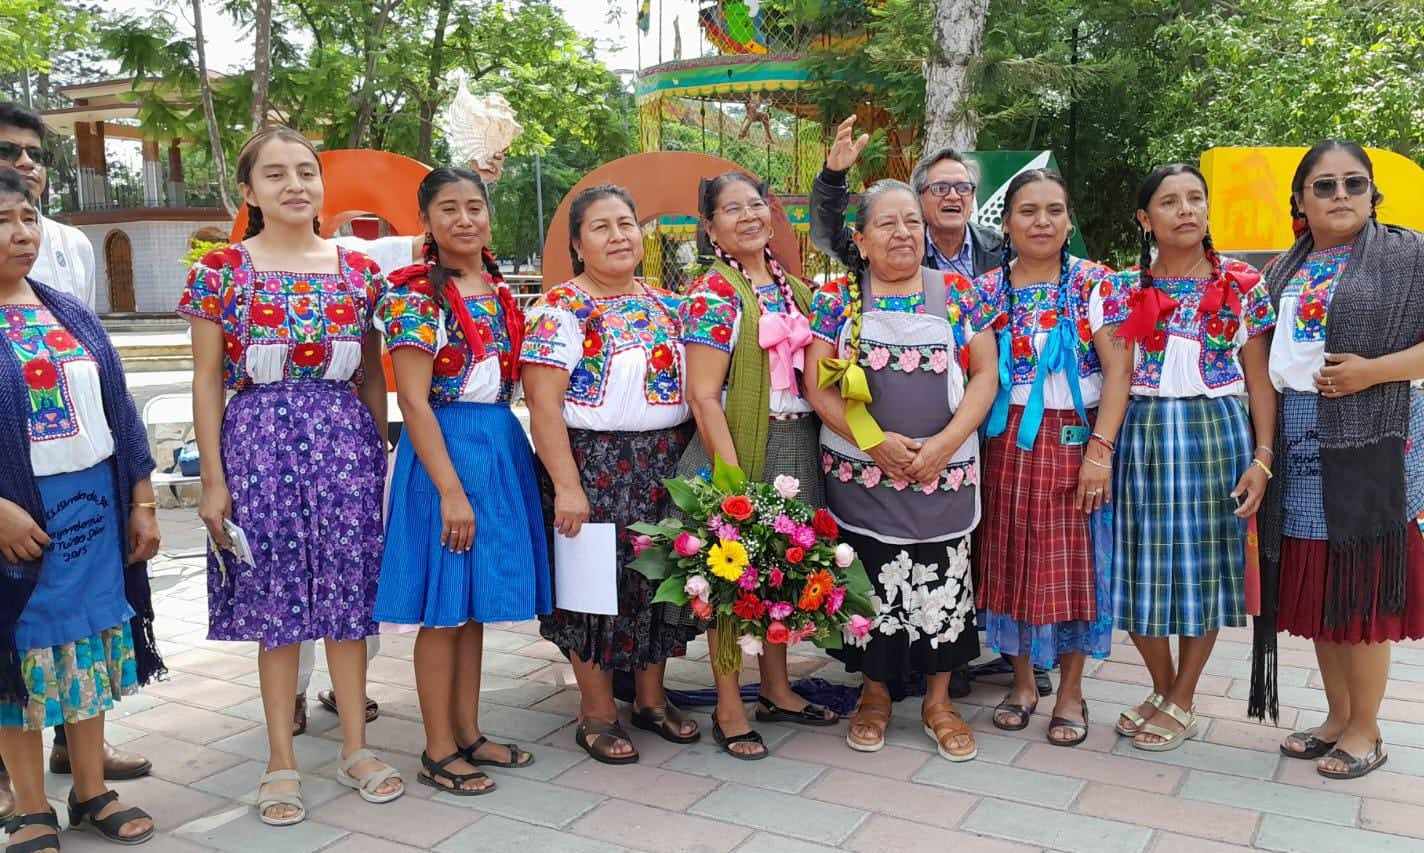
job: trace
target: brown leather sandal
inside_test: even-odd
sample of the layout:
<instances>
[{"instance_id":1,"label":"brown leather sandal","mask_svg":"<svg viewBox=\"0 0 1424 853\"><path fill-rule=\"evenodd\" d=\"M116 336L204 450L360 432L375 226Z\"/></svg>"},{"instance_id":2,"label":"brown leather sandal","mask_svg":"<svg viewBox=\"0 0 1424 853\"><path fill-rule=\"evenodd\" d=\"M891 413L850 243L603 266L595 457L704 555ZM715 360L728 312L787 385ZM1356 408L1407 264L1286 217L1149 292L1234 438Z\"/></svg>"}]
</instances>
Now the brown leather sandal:
<instances>
[{"instance_id":1,"label":"brown leather sandal","mask_svg":"<svg viewBox=\"0 0 1424 853\"><path fill-rule=\"evenodd\" d=\"M886 698L867 698L863 692L856 708L849 721L849 728L846 738L847 745L853 750L863 752L877 752L885 746L885 735L892 715L892 703ZM856 728L871 728L877 733L872 741L855 737Z\"/></svg>"},{"instance_id":2,"label":"brown leather sandal","mask_svg":"<svg viewBox=\"0 0 1424 853\"><path fill-rule=\"evenodd\" d=\"M599 720L585 719L578 725L574 734L576 744L592 758L601 763L613 765L631 764L639 761L639 755L628 734L617 721L609 722ZM624 755L616 755L611 751L620 739L634 747L634 752Z\"/></svg>"},{"instance_id":3,"label":"brown leather sandal","mask_svg":"<svg viewBox=\"0 0 1424 853\"><path fill-rule=\"evenodd\" d=\"M299 695L295 701L293 736L299 736L304 734L307 730L309 720L308 715L307 701L305 695Z\"/></svg>"},{"instance_id":4,"label":"brown leather sandal","mask_svg":"<svg viewBox=\"0 0 1424 853\"><path fill-rule=\"evenodd\" d=\"M634 708L630 718L632 723L636 727L656 734L667 741L678 744L689 744L699 740L701 733L695 728L690 734L682 735L682 724L688 721L686 715L676 706L669 702L663 706L647 708Z\"/></svg>"},{"instance_id":5,"label":"brown leather sandal","mask_svg":"<svg viewBox=\"0 0 1424 853\"><path fill-rule=\"evenodd\" d=\"M922 711L922 720L925 734L935 741L938 753L944 758L953 762L967 762L977 757L977 747L972 730L952 704L937 704L928 709L928 717ZM968 737L968 746L962 746L963 740Z\"/></svg>"}]
</instances>

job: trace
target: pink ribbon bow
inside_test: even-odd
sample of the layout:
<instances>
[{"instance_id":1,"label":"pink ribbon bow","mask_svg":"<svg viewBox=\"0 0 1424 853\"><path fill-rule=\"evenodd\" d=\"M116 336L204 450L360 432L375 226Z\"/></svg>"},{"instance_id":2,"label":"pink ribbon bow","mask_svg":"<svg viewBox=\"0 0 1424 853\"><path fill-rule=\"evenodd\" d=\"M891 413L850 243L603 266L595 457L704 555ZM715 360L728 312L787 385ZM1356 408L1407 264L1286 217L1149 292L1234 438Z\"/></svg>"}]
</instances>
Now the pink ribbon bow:
<instances>
[{"instance_id":1,"label":"pink ribbon bow","mask_svg":"<svg viewBox=\"0 0 1424 853\"><path fill-rule=\"evenodd\" d=\"M774 390L783 391L796 389L795 370L804 369L804 350L812 338L808 320L799 313L767 313L761 316L758 329L758 343L769 354L771 386Z\"/></svg>"}]
</instances>

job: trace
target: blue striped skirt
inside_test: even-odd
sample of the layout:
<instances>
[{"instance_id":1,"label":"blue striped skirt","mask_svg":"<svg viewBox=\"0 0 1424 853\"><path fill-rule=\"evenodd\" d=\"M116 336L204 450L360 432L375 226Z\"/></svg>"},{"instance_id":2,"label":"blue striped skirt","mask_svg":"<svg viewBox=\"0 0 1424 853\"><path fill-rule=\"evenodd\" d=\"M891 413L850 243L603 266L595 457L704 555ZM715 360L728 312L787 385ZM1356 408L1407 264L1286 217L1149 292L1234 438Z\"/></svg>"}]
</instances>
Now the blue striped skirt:
<instances>
[{"instance_id":1,"label":"blue striped skirt","mask_svg":"<svg viewBox=\"0 0 1424 853\"><path fill-rule=\"evenodd\" d=\"M1230 494L1251 462L1253 440L1245 405L1237 397L1173 399L1132 397L1119 436L1114 482L1115 506L1113 577L1116 628L1146 636L1199 636L1225 626L1243 626L1246 622L1244 582L1246 521L1233 515L1237 504Z\"/></svg>"},{"instance_id":2,"label":"blue striped skirt","mask_svg":"<svg viewBox=\"0 0 1424 853\"><path fill-rule=\"evenodd\" d=\"M552 586L545 532L531 448L520 424L506 404L454 403L434 409L447 450L475 514L474 546L465 553L452 553L441 544L442 521L440 496L414 450L408 429L403 431L397 450L390 496L386 542L374 612L376 621L430 627L456 627L468 622L523 621L552 610Z\"/></svg>"}]
</instances>

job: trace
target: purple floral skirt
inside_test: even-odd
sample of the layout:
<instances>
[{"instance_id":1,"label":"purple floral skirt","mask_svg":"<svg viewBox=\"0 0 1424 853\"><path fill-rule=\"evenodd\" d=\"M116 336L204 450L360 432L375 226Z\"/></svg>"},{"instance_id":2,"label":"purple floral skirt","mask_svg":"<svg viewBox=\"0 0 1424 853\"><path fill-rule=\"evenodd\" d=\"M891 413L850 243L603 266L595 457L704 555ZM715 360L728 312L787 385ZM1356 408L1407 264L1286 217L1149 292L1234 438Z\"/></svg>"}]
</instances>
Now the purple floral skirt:
<instances>
[{"instance_id":1,"label":"purple floral skirt","mask_svg":"<svg viewBox=\"0 0 1424 853\"><path fill-rule=\"evenodd\" d=\"M372 613L380 571L383 545L382 501L387 459L371 413L346 382L299 380L254 386L235 395L227 406L222 429L222 455L227 484L232 496L234 522L245 532L257 566L246 565L225 551L221 562L210 547L208 559L209 639L259 642L267 649L318 638L357 640L377 632Z\"/></svg>"}]
</instances>

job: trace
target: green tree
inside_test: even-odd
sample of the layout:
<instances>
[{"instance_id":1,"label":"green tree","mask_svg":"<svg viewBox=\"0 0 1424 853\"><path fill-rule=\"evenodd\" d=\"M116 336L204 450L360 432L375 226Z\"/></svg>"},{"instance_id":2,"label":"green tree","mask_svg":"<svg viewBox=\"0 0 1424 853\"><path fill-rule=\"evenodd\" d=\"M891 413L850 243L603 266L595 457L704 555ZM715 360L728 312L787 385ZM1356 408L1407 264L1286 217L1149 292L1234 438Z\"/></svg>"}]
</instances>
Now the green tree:
<instances>
[{"instance_id":1,"label":"green tree","mask_svg":"<svg viewBox=\"0 0 1424 853\"><path fill-rule=\"evenodd\" d=\"M83 4L50 0L0 0L0 75L45 73L51 70L53 58L58 54L84 47L92 38L92 14Z\"/></svg>"}]
</instances>

